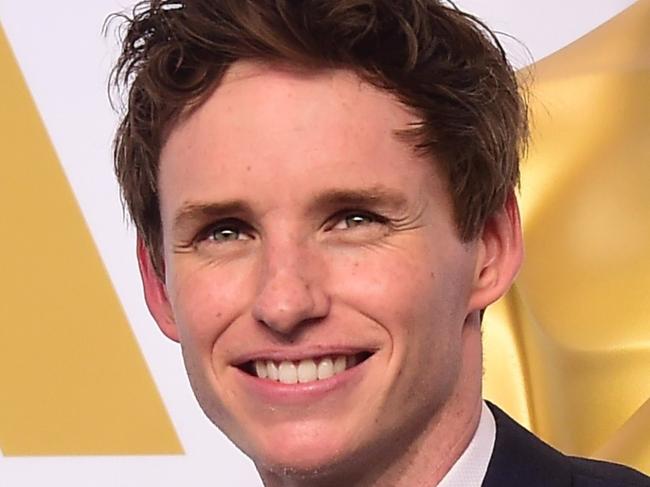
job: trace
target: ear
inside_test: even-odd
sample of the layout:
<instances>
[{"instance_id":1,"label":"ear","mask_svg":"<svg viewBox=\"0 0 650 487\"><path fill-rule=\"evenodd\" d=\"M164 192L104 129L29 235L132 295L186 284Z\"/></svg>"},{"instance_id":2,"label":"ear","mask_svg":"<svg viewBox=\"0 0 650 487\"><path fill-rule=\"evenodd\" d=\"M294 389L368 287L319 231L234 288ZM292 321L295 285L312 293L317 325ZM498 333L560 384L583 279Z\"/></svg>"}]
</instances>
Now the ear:
<instances>
[{"instance_id":1,"label":"ear","mask_svg":"<svg viewBox=\"0 0 650 487\"><path fill-rule=\"evenodd\" d=\"M145 299L148 309L161 330L169 339L179 342L179 334L174 319L171 306L167 294L166 286L154 267L150 252L142 238L138 236L137 241L137 258L141 277L143 285Z\"/></svg>"},{"instance_id":2,"label":"ear","mask_svg":"<svg viewBox=\"0 0 650 487\"><path fill-rule=\"evenodd\" d=\"M478 242L478 249L473 290L470 300L469 311L481 310L498 299L506 293L514 280L523 260L523 244L519 211L515 195L512 191L508 196L503 207L486 221Z\"/></svg>"}]
</instances>

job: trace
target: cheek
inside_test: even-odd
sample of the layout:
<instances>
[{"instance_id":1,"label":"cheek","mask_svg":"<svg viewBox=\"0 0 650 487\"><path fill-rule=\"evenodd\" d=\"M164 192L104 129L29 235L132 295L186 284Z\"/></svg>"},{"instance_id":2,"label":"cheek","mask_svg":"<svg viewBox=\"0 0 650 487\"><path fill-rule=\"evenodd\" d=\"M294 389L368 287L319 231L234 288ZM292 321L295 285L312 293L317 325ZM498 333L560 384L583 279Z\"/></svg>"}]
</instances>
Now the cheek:
<instances>
[{"instance_id":1,"label":"cheek","mask_svg":"<svg viewBox=\"0 0 650 487\"><path fill-rule=\"evenodd\" d=\"M216 340L227 328L245 309L246 283L245 274L242 270L218 268L208 266L197 266L187 262L187 265L174 265L174 273L168 281L169 296L174 316L181 335L181 341L187 346L206 348L211 348Z\"/></svg>"},{"instance_id":2,"label":"cheek","mask_svg":"<svg viewBox=\"0 0 650 487\"><path fill-rule=\"evenodd\" d=\"M337 259L332 269L332 291L343 301L360 308L377 321L401 321L417 314L426 315L434 322L437 315L434 310L442 312L451 307L468 293L460 287L467 278L458 276L458 270L455 265L450 265L451 256L441 255L439 250L430 250L422 244L414 248L403 248L391 247L366 250L358 255L348 255Z\"/></svg>"},{"instance_id":3,"label":"cheek","mask_svg":"<svg viewBox=\"0 0 650 487\"><path fill-rule=\"evenodd\" d=\"M467 311L473 275L472 255L460 244L444 247L440 244L433 245L421 241L409 246L380 248L338 263L333 277L338 298L350 308L368 317L388 334L396 353L404 354L408 348L409 355L418 356L423 349L427 356L449 354L460 338Z\"/></svg>"}]
</instances>

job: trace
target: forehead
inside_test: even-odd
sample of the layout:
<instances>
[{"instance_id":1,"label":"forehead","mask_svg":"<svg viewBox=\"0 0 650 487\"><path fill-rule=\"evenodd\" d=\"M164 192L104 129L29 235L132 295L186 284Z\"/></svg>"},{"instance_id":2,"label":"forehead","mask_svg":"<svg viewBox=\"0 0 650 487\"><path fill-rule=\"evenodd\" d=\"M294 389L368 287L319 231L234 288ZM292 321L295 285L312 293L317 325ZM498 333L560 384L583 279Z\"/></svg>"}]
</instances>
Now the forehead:
<instances>
[{"instance_id":1,"label":"forehead","mask_svg":"<svg viewBox=\"0 0 650 487\"><path fill-rule=\"evenodd\" d=\"M369 120L360 120L372 115L374 120L396 127L415 120L414 115L386 91L379 89L365 81L352 71L343 69L322 69L316 70L297 67L291 65L249 61L240 61L233 64L227 71L215 92L213 102L226 110L240 110L253 109L262 120L265 109L270 109L273 117L280 117L296 121L300 113L303 122L316 115L322 118L330 116L337 117L343 112L350 121L350 125L361 127L368 125ZM299 113L288 110L294 107L301 109Z\"/></svg>"},{"instance_id":2,"label":"forehead","mask_svg":"<svg viewBox=\"0 0 650 487\"><path fill-rule=\"evenodd\" d=\"M169 200L214 199L217 181L220 198L236 197L232 192L241 191L252 183L291 178L303 187L331 184L329 190L340 186L346 174L354 175L358 183L368 186L385 185L387 175L394 179L414 177L412 169L398 166L417 158L411 146L396 134L418 122L418 118L390 94L367 83L350 70L305 71L289 67L252 62L237 62L229 69L220 84L206 101L173 129L162 151L160 171L161 209L164 215ZM261 184L254 189L259 197L267 189Z\"/></svg>"},{"instance_id":3,"label":"forehead","mask_svg":"<svg viewBox=\"0 0 650 487\"><path fill-rule=\"evenodd\" d=\"M171 134L185 134L192 132L198 138L208 130L213 134L248 131L251 138L261 138L270 132L277 133L282 131L294 136L302 132L311 132L315 135L337 127L339 137L346 131L350 138L360 135L377 138L394 135L394 130L402 130L419 121L418 117L388 92L377 88L362 79L355 73L349 70L309 70L292 66L250 61L238 61L231 66L207 101L176 127ZM257 128L263 128L263 132L256 132Z\"/></svg>"},{"instance_id":4,"label":"forehead","mask_svg":"<svg viewBox=\"0 0 650 487\"><path fill-rule=\"evenodd\" d=\"M417 116L390 94L371 85L349 70L308 70L292 66L250 61L238 61L228 69L215 90L202 105L192 111L174 126L162 150L163 158L170 146L174 146L174 139L181 139L195 143L208 132L212 136L247 131L251 137L258 126L265 129L257 134L260 138L271 131L277 132L290 130L292 136L302 130L318 133L334 124L352 137L361 133L367 136L381 137L394 135L394 130L402 130L419 121Z\"/></svg>"}]
</instances>

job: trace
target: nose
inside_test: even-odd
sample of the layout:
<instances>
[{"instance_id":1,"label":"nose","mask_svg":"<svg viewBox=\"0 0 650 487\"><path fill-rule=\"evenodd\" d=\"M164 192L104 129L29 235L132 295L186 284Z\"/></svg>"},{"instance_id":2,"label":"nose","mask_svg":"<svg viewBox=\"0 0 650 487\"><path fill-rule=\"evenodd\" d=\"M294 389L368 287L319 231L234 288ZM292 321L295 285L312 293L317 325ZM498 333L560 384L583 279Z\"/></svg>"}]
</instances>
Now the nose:
<instances>
[{"instance_id":1,"label":"nose","mask_svg":"<svg viewBox=\"0 0 650 487\"><path fill-rule=\"evenodd\" d=\"M325 317L330 311L330 298L324 288L325 273L322 266L318 265L316 256L308 252L304 245L291 244L266 250L260 276L260 280L252 311L254 319L264 324L273 330L284 335L290 335L302 325Z\"/></svg>"}]
</instances>

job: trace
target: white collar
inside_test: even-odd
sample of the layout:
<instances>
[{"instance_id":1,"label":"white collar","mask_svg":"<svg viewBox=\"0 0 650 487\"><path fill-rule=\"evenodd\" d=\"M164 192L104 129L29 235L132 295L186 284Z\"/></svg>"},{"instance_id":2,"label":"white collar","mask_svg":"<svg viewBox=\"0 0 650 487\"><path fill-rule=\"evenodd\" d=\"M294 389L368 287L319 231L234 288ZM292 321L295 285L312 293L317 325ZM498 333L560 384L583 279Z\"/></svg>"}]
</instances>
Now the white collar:
<instances>
[{"instance_id":1,"label":"white collar","mask_svg":"<svg viewBox=\"0 0 650 487\"><path fill-rule=\"evenodd\" d=\"M483 401L479 424L473 437L466 449L439 483L437 487L480 487L484 479L487 469L494 447L496 435L496 426L494 417L487 405Z\"/></svg>"}]
</instances>

